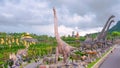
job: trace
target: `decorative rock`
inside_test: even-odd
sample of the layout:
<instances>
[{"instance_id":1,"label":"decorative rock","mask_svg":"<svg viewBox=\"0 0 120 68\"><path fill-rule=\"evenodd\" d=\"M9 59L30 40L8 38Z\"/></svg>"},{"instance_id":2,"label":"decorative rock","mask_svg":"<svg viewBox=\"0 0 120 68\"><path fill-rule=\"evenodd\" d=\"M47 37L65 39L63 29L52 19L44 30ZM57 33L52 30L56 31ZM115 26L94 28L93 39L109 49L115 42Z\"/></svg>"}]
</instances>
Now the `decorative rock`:
<instances>
[{"instance_id":1,"label":"decorative rock","mask_svg":"<svg viewBox=\"0 0 120 68\"><path fill-rule=\"evenodd\" d=\"M62 68L62 66L57 66L57 68Z\"/></svg>"},{"instance_id":2,"label":"decorative rock","mask_svg":"<svg viewBox=\"0 0 120 68\"><path fill-rule=\"evenodd\" d=\"M38 68L49 68L49 66L47 65L40 65L40 67Z\"/></svg>"},{"instance_id":3,"label":"decorative rock","mask_svg":"<svg viewBox=\"0 0 120 68\"><path fill-rule=\"evenodd\" d=\"M77 63L73 63L73 68L78 68L79 65Z\"/></svg>"},{"instance_id":4,"label":"decorative rock","mask_svg":"<svg viewBox=\"0 0 120 68\"><path fill-rule=\"evenodd\" d=\"M55 65L50 65L49 68L57 68L57 66Z\"/></svg>"}]
</instances>

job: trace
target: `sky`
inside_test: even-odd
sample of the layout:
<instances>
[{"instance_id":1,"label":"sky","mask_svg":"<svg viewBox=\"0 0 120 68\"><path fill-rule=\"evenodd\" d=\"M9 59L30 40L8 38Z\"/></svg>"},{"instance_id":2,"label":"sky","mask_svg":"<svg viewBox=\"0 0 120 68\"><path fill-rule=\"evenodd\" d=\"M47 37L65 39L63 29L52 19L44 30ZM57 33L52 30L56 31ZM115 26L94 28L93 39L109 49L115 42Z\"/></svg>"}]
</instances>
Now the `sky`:
<instances>
[{"instance_id":1,"label":"sky","mask_svg":"<svg viewBox=\"0 0 120 68\"><path fill-rule=\"evenodd\" d=\"M0 0L0 32L25 32L34 33L36 34L54 36L54 24L53 13L52 8L55 7L57 12L58 21L59 25L58 30L59 28L59 33L61 36L66 35L64 36L71 35L72 31L79 32L80 36L82 36L89 33L93 33L101 31L108 18L112 15L113 15L117 16L115 18L116 23L119 20L120 16L120 0ZM112 26L116 24L114 23L113 23Z\"/></svg>"}]
</instances>

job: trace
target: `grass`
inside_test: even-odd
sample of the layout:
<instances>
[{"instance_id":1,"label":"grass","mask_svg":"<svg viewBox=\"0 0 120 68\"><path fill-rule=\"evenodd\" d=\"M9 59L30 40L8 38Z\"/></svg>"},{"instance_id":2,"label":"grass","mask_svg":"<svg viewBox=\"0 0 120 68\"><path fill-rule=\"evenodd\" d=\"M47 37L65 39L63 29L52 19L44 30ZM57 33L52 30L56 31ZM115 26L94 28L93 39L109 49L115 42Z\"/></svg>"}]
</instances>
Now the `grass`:
<instances>
[{"instance_id":1,"label":"grass","mask_svg":"<svg viewBox=\"0 0 120 68\"><path fill-rule=\"evenodd\" d=\"M90 68L102 58L97 58L96 61L92 62L89 64L88 64L87 68Z\"/></svg>"},{"instance_id":2,"label":"grass","mask_svg":"<svg viewBox=\"0 0 120 68\"><path fill-rule=\"evenodd\" d=\"M101 58L97 58L96 61L94 61L88 64L87 68L91 68L92 67L103 57L110 51L111 51L112 48L110 48L107 52L103 54Z\"/></svg>"}]
</instances>

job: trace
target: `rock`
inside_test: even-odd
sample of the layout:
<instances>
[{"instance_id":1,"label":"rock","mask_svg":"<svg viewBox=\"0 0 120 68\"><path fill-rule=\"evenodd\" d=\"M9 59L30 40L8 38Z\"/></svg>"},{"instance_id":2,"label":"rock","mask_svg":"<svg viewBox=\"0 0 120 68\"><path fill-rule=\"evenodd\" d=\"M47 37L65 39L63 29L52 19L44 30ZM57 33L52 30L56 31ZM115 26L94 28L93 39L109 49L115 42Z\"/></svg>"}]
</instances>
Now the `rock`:
<instances>
[{"instance_id":1,"label":"rock","mask_svg":"<svg viewBox=\"0 0 120 68\"><path fill-rule=\"evenodd\" d=\"M47 65L40 65L40 67L38 68L49 68L49 66Z\"/></svg>"}]
</instances>

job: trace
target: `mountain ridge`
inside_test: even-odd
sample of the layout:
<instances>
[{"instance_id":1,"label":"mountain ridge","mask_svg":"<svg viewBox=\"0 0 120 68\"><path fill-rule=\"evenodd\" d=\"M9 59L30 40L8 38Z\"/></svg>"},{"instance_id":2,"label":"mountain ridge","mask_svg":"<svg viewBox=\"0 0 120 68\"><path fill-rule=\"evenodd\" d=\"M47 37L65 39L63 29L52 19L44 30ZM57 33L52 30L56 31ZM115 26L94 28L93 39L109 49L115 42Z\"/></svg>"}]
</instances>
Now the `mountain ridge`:
<instances>
[{"instance_id":1,"label":"mountain ridge","mask_svg":"<svg viewBox=\"0 0 120 68\"><path fill-rule=\"evenodd\" d=\"M109 32L117 31L120 32L120 21L118 21L116 25L114 25L110 30L109 28Z\"/></svg>"}]
</instances>

